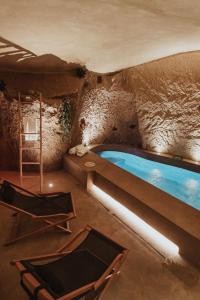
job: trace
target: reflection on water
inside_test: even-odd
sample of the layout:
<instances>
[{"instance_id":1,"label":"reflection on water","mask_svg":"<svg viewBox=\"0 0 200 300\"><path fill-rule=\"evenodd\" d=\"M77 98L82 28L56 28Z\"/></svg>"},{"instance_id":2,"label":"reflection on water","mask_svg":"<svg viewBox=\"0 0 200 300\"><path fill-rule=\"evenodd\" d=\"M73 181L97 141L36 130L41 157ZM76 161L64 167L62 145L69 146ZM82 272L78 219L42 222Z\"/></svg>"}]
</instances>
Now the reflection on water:
<instances>
[{"instance_id":1,"label":"reflection on water","mask_svg":"<svg viewBox=\"0 0 200 300\"><path fill-rule=\"evenodd\" d=\"M193 179L188 179L185 184L186 188L192 192L196 192L198 188L199 183L198 182L197 180Z\"/></svg>"},{"instance_id":2,"label":"reflection on water","mask_svg":"<svg viewBox=\"0 0 200 300\"><path fill-rule=\"evenodd\" d=\"M161 177L162 179L162 174L160 170L155 168L155 169L150 170L149 175L149 179L148 181L153 184L154 182L156 185L156 182L160 181Z\"/></svg>"}]
</instances>

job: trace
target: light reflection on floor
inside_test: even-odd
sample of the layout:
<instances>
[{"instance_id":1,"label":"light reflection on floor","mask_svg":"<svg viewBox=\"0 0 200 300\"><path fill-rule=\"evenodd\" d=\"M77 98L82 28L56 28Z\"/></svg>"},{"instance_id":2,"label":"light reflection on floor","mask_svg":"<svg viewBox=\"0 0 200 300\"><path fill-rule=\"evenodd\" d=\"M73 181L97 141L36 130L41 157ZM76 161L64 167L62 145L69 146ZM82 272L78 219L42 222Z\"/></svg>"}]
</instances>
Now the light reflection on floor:
<instances>
[{"instance_id":1,"label":"light reflection on floor","mask_svg":"<svg viewBox=\"0 0 200 300\"><path fill-rule=\"evenodd\" d=\"M151 245L155 249L165 257L175 259L179 258L179 247L159 232L144 221L140 218L134 213L121 204L116 200L95 185L93 185L90 190L90 193L101 202L105 206L109 209L111 213L115 215L131 228L135 232Z\"/></svg>"}]
</instances>

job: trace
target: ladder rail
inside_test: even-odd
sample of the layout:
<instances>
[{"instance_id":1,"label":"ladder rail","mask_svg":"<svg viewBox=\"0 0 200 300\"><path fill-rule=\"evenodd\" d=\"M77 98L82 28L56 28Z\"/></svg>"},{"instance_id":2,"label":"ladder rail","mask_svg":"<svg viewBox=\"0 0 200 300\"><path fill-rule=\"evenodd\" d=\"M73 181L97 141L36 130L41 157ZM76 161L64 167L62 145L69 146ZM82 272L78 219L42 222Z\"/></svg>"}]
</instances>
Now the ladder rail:
<instances>
[{"instance_id":1,"label":"ladder rail","mask_svg":"<svg viewBox=\"0 0 200 300\"><path fill-rule=\"evenodd\" d=\"M21 94L19 91L18 95L19 107L19 151L20 167L20 184L22 187L23 183L23 173L22 156L22 138L21 134L22 130L22 121L21 104Z\"/></svg>"},{"instance_id":2,"label":"ladder rail","mask_svg":"<svg viewBox=\"0 0 200 300\"><path fill-rule=\"evenodd\" d=\"M42 95L40 92L39 99L39 118L35 118L40 120L39 132L24 132L23 119L23 114L22 112L23 104L28 104L23 102L21 97L21 93L19 91L18 95L19 105L19 155L20 175L20 185L23 186L23 178L27 178L40 177L40 192L42 192L43 184L43 155L42 148L43 144L42 137L42 128L43 130L42 123ZM26 150L30 150L34 151L35 150L39 151L39 161L36 162L32 161L24 161L23 158L23 151L25 151ZM37 135L39 139L39 145L34 147L26 147L23 143L23 138L24 136L28 136L30 135ZM38 165L39 167L39 175L34 175L30 176L24 175L23 168L24 165Z\"/></svg>"},{"instance_id":3,"label":"ladder rail","mask_svg":"<svg viewBox=\"0 0 200 300\"><path fill-rule=\"evenodd\" d=\"M40 92L40 191L42 191L43 183L43 150L42 145L43 147L42 134L42 95Z\"/></svg>"}]
</instances>

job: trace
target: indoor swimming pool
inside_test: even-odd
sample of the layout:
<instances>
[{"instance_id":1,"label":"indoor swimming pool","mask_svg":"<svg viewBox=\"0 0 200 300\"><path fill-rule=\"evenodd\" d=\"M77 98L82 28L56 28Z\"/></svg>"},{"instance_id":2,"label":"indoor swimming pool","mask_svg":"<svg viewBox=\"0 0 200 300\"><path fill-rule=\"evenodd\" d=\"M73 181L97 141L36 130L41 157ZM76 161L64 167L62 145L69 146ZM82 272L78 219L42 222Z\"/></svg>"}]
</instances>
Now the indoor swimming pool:
<instances>
[{"instance_id":1,"label":"indoor swimming pool","mask_svg":"<svg viewBox=\"0 0 200 300\"><path fill-rule=\"evenodd\" d=\"M146 159L132 154L116 151L102 151L97 153L103 158L111 162L119 167L136 176L151 184L186 203L196 209L200 210L200 174L195 172L190 171L185 169L169 165Z\"/></svg>"}]
</instances>

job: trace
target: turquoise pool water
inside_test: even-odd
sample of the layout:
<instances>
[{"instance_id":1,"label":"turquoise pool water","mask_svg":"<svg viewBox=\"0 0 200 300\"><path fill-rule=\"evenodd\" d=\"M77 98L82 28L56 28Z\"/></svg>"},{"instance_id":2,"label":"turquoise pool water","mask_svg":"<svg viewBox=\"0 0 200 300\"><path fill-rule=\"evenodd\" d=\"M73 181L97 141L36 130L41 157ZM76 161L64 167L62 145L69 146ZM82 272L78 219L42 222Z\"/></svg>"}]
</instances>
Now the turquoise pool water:
<instances>
[{"instance_id":1,"label":"turquoise pool water","mask_svg":"<svg viewBox=\"0 0 200 300\"><path fill-rule=\"evenodd\" d=\"M200 210L200 174L184 169L173 166L160 163L151 160L145 159L135 155L127 153L115 151L103 151L98 153L101 157L111 162L121 168L148 182L153 185L166 192L172 195L191 206L199 210Z\"/></svg>"}]
</instances>

